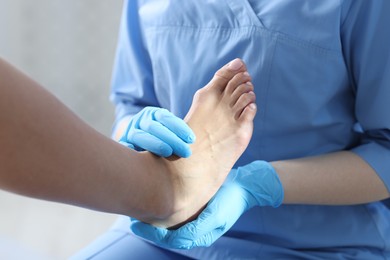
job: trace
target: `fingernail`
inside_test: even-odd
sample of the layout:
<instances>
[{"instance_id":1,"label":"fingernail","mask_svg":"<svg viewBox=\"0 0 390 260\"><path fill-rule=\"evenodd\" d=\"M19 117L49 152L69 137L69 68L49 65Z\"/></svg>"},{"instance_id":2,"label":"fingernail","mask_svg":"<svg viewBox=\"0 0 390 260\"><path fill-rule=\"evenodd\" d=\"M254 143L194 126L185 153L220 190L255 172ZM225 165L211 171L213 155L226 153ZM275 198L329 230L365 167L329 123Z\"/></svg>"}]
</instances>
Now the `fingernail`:
<instances>
[{"instance_id":1,"label":"fingernail","mask_svg":"<svg viewBox=\"0 0 390 260\"><path fill-rule=\"evenodd\" d=\"M251 103L249 106L250 109L255 110L257 107L255 103Z\"/></svg>"},{"instance_id":2,"label":"fingernail","mask_svg":"<svg viewBox=\"0 0 390 260\"><path fill-rule=\"evenodd\" d=\"M196 139L196 136L193 134L189 135L187 138L187 142L190 143L194 143Z\"/></svg>"},{"instance_id":3,"label":"fingernail","mask_svg":"<svg viewBox=\"0 0 390 260\"><path fill-rule=\"evenodd\" d=\"M243 65L242 61L239 59L237 58L235 59L228 64L228 68L232 70L236 70L240 69Z\"/></svg>"}]
</instances>

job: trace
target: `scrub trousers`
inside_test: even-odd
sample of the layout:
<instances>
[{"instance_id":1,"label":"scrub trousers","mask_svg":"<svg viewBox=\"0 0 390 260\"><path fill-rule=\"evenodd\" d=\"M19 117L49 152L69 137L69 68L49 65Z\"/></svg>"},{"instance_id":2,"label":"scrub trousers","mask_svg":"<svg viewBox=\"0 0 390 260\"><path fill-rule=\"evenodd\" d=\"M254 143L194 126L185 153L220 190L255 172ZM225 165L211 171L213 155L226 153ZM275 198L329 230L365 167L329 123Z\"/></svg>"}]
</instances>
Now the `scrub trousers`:
<instances>
[{"instance_id":1,"label":"scrub trousers","mask_svg":"<svg viewBox=\"0 0 390 260\"><path fill-rule=\"evenodd\" d=\"M356 260L379 259L390 259L390 255L370 250L366 248L346 248L342 250L339 248L318 250L308 249L295 249L277 246L268 243L270 238L259 237L245 233L234 231L229 231L222 237L209 247L197 248L189 250L173 250L162 248L133 234L130 229L130 221L129 217L120 217L108 232L99 237L85 248L71 257L70 260L83 260L87 259L96 260L147 260L151 259L162 260L182 260L195 259L216 260L243 259L247 260L258 259L308 259L312 260L335 259L352 259Z\"/></svg>"}]
</instances>

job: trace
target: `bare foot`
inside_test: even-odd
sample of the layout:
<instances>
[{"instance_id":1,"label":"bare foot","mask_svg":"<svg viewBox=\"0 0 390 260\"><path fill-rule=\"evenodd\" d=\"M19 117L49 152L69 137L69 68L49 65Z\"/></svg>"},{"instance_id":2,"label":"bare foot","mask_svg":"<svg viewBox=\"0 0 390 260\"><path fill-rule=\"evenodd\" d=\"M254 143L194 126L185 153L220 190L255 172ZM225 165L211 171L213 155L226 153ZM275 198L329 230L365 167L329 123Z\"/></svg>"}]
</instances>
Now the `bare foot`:
<instances>
[{"instance_id":1,"label":"bare foot","mask_svg":"<svg viewBox=\"0 0 390 260\"><path fill-rule=\"evenodd\" d=\"M181 158L159 159L159 170L168 168L174 188L173 214L168 218L161 221L152 220L148 222L154 225L168 227L181 224L194 218L206 204L216 192L235 163L244 151L249 143L253 130L253 120L256 113L255 98L252 85L244 63L240 60L236 59L220 69L206 86L196 92L192 105L185 119L196 135L196 142L191 146L193 153L188 159Z\"/></svg>"}]
</instances>

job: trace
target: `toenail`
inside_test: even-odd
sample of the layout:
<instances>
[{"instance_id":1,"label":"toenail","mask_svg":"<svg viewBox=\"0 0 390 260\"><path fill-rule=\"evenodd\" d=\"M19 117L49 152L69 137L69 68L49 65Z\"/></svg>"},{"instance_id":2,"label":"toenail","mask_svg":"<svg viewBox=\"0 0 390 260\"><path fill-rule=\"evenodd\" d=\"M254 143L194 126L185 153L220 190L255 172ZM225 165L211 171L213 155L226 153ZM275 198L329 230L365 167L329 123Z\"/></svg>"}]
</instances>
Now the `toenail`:
<instances>
[{"instance_id":1,"label":"toenail","mask_svg":"<svg viewBox=\"0 0 390 260\"><path fill-rule=\"evenodd\" d=\"M249 106L249 108L255 110L257 107L255 103L251 103Z\"/></svg>"},{"instance_id":2,"label":"toenail","mask_svg":"<svg viewBox=\"0 0 390 260\"><path fill-rule=\"evenodd\" d=\"M232 70L236 70L240 69L243 65L242 61L241 60L237 58L238 59L235 59L229 63L228 68Z\"/></svg>"}]
</instances>

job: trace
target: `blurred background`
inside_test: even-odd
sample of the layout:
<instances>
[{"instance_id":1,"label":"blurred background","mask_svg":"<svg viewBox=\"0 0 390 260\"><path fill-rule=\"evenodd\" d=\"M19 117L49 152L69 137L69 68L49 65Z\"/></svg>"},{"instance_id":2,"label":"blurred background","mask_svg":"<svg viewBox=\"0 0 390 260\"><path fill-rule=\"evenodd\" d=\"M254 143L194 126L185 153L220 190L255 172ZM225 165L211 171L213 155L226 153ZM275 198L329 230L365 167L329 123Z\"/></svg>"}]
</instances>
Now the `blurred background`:
<instances>
[{"instance_id":1,"label":"blurred background","mask_svg":"<svg viewBox=\"0 0 390 260\"><path fill-rule=\"evenodd\" d=\"M13 64L39 82L55 95L84 120L97 130L109 137L114 116L114 106L109 102L110 80L118 32L122 4L122 0L65 0L0 0L0 56ZM65 259L84 246L108 228L116 218L116 215L107 214L55 203L35 200L0 191L0 259Z\"/></svg>"}]
</instances>

